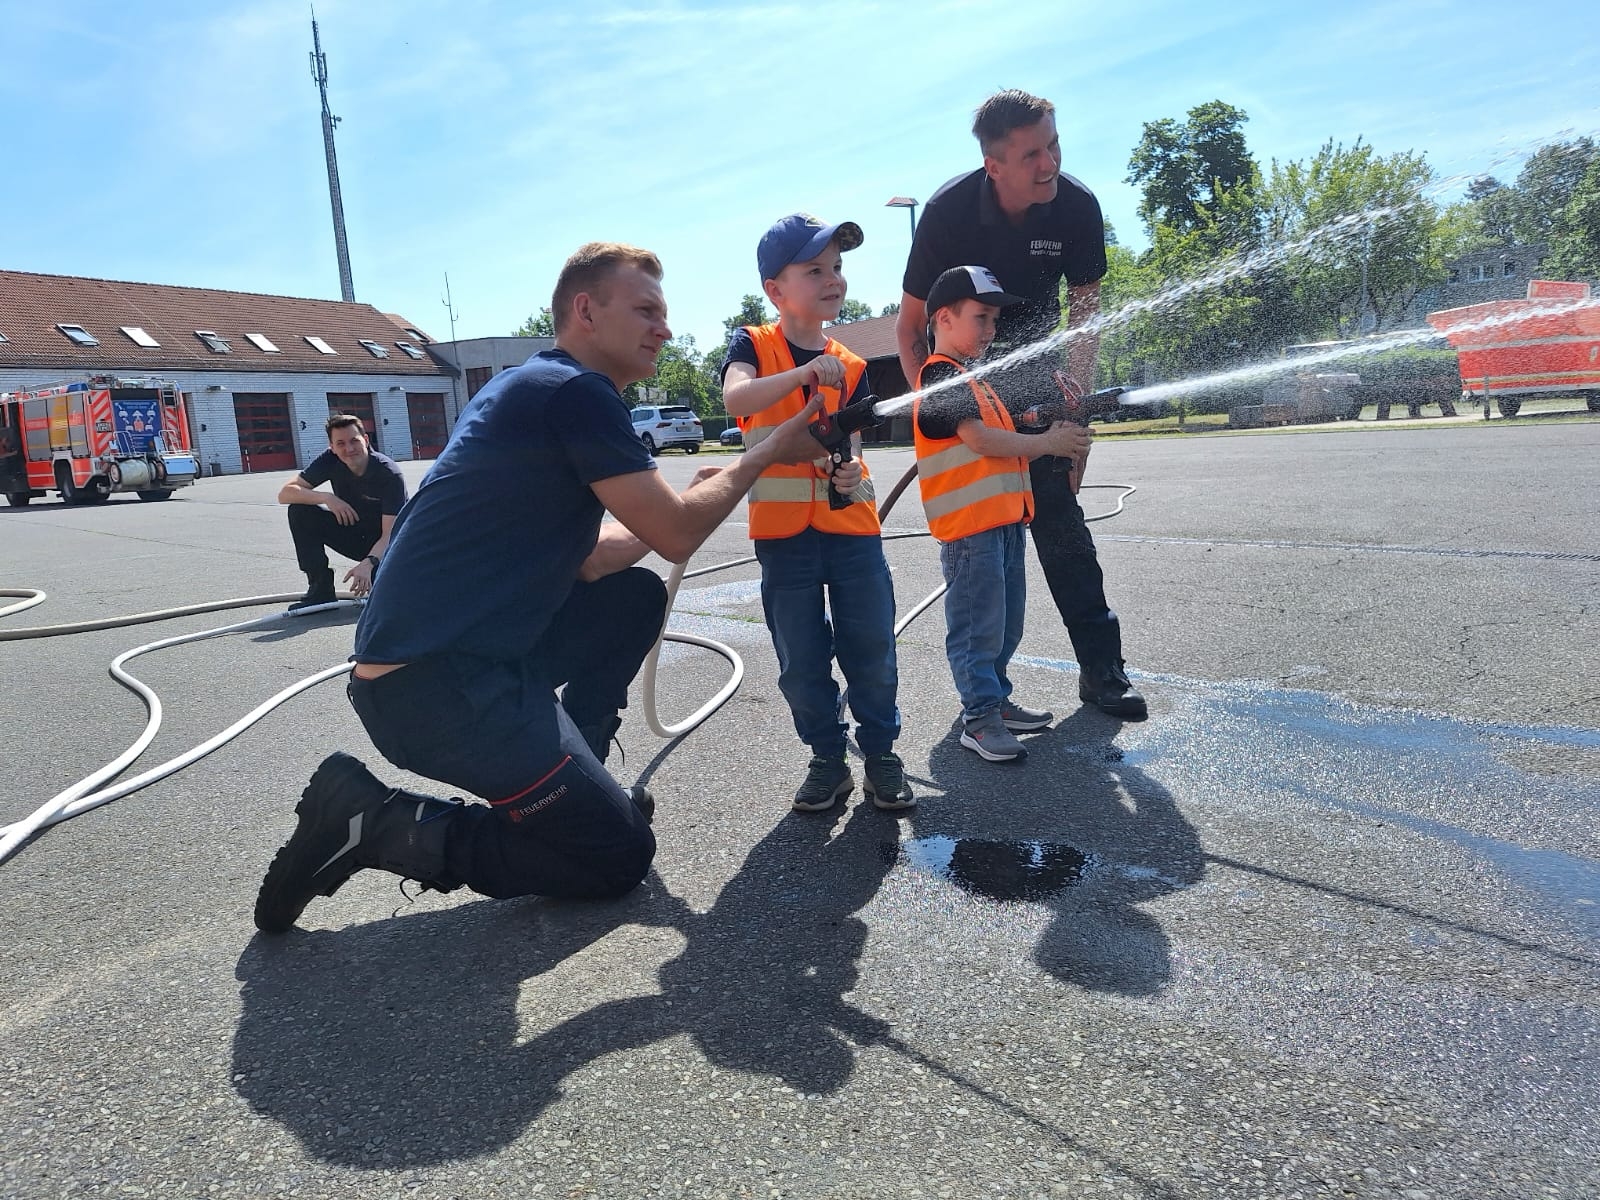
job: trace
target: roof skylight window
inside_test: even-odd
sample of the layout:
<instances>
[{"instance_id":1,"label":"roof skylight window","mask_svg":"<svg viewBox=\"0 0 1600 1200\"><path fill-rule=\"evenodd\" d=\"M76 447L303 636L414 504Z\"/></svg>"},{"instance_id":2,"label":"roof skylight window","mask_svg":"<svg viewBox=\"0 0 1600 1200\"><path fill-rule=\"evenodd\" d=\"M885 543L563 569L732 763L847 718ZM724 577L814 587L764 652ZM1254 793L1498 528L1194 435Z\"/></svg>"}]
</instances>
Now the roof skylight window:
<instances>
[{"instance_id":1,"label":"roof skylight window","mask_svg":"<svg viewBox=\"0 0 1600 1200\"><path fill-rule=\"evenodd\" d=\"M256 333L246 333L246 338L258 349L265 353L280 353L279 348L264 335Z\"/></svg>"},{"instance_id":2,"label":"roof skylight window","mask_svg":"<svg viewBox=\"0 0 1600 1200\"><path fill-rule=\"evenodd\" d=\"M146 332L142 327L132 326L119 327L124 334L137 345L147 348L159 348L160 344L157 340Z\"/></svg>"},{"instance_id":3,"label":"roof skylight window","mask_svg":"<svg viewBox=\"0 0 1600 1200\"><path fill-rule=\"evenodd\" d=\"M81 325L57 323L56 328L77 346L92 347L100 345L99 340L89 333Z\"/></svg>"},{"instance_id":4,"label":"roof skylight window","mask_svg":"<svg viewBox=\"0 0 1600 1200\"><path fill-rule=\"evenodd\" d=\"M212 352L220 354L231 354L231 345L227 339L218 335L214 331L196 329L195 334Z\"/></svg>"},{"instance_id":5,"label":"roof skylight window","mask_svg":"<svg viewBox=\"0 0 1600 1200\"><path fill-rule=\"evenodd\" d=\"M409 342L401 340L397 340L395 344L399 349L409 357L413 359L420 359L424 357L424 352L417 346Z\"/></svg>"},{"instance_id":6,"label":"roof skylight window","mask_svg":"<svg viewBox=\"0 0 1600 1200\"><path fill-rule=\"evenodd\" d=\"M327 342L318 336L308 335L304 335L304 340L311 346L319 352L326 355L336 355L337 351L332 348Z\"/></svg>"},{"instance_id":7,"label":"roof skylight window","mask_svg":"<svg viewBox=\"0 0 1600 1200\"><path fill-rule=\"evenodd\" d=\"M370 352L374 358L385 359L389 357L387 349L377 342L369 339L358 339L359 343Z\"/></svg>"}]
</instances>

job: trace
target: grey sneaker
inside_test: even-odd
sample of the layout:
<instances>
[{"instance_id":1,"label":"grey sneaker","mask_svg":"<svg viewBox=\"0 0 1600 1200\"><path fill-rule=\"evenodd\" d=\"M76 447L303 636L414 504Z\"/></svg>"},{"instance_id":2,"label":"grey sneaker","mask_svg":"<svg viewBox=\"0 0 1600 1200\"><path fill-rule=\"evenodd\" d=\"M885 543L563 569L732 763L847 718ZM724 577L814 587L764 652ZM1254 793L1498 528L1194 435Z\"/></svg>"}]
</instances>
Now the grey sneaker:
<instances>
[{"instance_id":1,"label":"grey sneaker","mask_svg":"<svg viewBox=\"0 0 1600 1200\"><path fill-rule=\"evenodd\" d=\"M1026 757L1027 751L1006 727L998 709L984 715L976 720L966 722L960 739L960 745L975 752L987 761L997 762L1010 761Z\"/></svg>"},{"instance_id":2,"label":"grey sneaker","mask_svg":"<svg viewBox=\"0 0 1600 1200\"><path fill-rule=\"evenodd\" d=\"M806 777L793 798L792 807L798 812L817 812L831 808L840 797L849 795L853 787L853 777L847 763L843 757L832 758L824 755L814 755L811 759Z\"/></svg>"},{"instance_id":3,"label":"grey sneaker","mask_svg":"<svg viewBox=\"0 0 1600 1200\"><path fill-rule=\"evenodd\" d=\"M1007 729L1014 731L1032 731L1047 727L1054 719L1054 714L1048 710L1034 709L1009 701L1002 705L1000 711L1003 723Z\"/></svg>"},{"instance_id":4,"label":"grey sneaker","mask_svg":"<svg viewBox=\"0 0 1600 1200\"><path fill-rule=\"evenodd\" d=\"M890 811L907 809L915 806L916 798L905 776L903 763L899 756L891 752L866 756L865 760L863 792L872 799L877 809Z\"/></svg>"}]
</instances>

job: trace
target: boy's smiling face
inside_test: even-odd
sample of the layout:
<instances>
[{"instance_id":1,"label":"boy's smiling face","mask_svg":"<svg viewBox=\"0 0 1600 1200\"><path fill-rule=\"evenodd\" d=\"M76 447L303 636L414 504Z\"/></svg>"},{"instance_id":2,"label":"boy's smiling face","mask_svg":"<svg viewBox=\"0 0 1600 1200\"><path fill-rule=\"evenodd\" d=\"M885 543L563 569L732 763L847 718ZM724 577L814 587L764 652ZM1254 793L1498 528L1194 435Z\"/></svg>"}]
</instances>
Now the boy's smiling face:
<instances>
[{"instance_id":1,"label":"boy's smiling face","mask_svg":"<svg viewBox=\"0 0 1600 1200\"><path fill-rule=\"evenodd\" d=\"M995 337L999 307L983 303L975 298L965 298L939 309L934 316L936 350L951 357L966 360L978 359L989 348Z\"/></svg>"},{"instance_id":2,"label":"boy's smiling face","mask_svg":"<svg viewBox=\"0 0 1600 1200\"><path fill-rule=\"evenodd\" d=\"M824 322L837 320L847 292L847 284L842 271L842 254L836 240L830 242L823 252L813 259L787 265L775 279L765 281L766 294L782 314L798 320Z\"/></svg>"}]
</instances>

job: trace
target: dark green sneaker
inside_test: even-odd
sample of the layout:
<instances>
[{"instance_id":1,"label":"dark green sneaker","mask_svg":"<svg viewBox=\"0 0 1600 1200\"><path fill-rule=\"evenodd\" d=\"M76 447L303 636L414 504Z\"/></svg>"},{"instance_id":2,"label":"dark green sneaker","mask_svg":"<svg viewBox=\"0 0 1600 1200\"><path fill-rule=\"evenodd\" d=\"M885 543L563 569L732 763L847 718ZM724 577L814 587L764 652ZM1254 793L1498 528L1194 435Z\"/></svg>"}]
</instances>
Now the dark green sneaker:
<instances>
[{"instance_id":1,"label":"dark green sneaker","mask_svg":"<svg viewBox=\"0 0 1600 1200\"><path fill-rule=\"evenodd\" d=\"M807 775L794 797L792 806L796 811L807 812L823 811L832 807L839 798L848 796L853 788L853 777L846 761L842 756L835 758L815 754L810 761Z\"/></svg>"},{"instance_id":2,"label":"dark green sneaker","mask_svg":"<svg viewBox=\"0 0 1600 1200\"><path fill-rule=\"evenodd\" d=\"M869 756L865 759L863 792L870 797L877 808L883 810L904 810L915 806L917 801L905 776L903 762L893 751Z\"/></svg>"}]
</instances>

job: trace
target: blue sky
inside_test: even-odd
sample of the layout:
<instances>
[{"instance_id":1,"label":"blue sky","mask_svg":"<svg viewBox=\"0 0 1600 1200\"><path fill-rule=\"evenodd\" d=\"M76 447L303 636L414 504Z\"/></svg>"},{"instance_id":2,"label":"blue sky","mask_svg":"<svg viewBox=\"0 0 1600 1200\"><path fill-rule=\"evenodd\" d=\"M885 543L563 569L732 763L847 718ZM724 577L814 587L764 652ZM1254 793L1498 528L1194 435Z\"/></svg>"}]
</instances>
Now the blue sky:
<instances>
[{"instance_id":1,"label":"blue sky","mask_svg":"<svg viewBox=\"0 0 1600 1200\"><path fill-rule=\"evenodd\" d=\"M1547 0L1536 6L1433 0L1308 5L1242 0L1223 6L1147 2L877 3L861 0L766 4L387 0L320 0L317 10L329 74L356 297L447 338L444 276L448 271L460 337L506 334L545 303L566 254L588 239L632 240L661 254L674 330L712 346L744 293L758 291L754 244L772 219L799 209L863 225L867 242L845 259L853 296L877 308L896 298L910 236L907 212L883 206L895 194L925 199L941 182L980 163L969 129L972 108L995 88L1022 87L1055 100L1069 170L1095 189L1125 244L1143 245L1135 190L1122 181L1143 124L1218 97L1248 112L1247 142L1260 162L1308 157L1325 141L1364 138L1381 152L1424 151L1442 177L1493 171L1509 182L1529 150L1564 135L1600 133L1600 26L1590 0ZM305 3L0 1L9 183L0 192L0 268L337 299L339 292L316 94L309 70L310 17Z\"/></svg>"}]
</instances>

